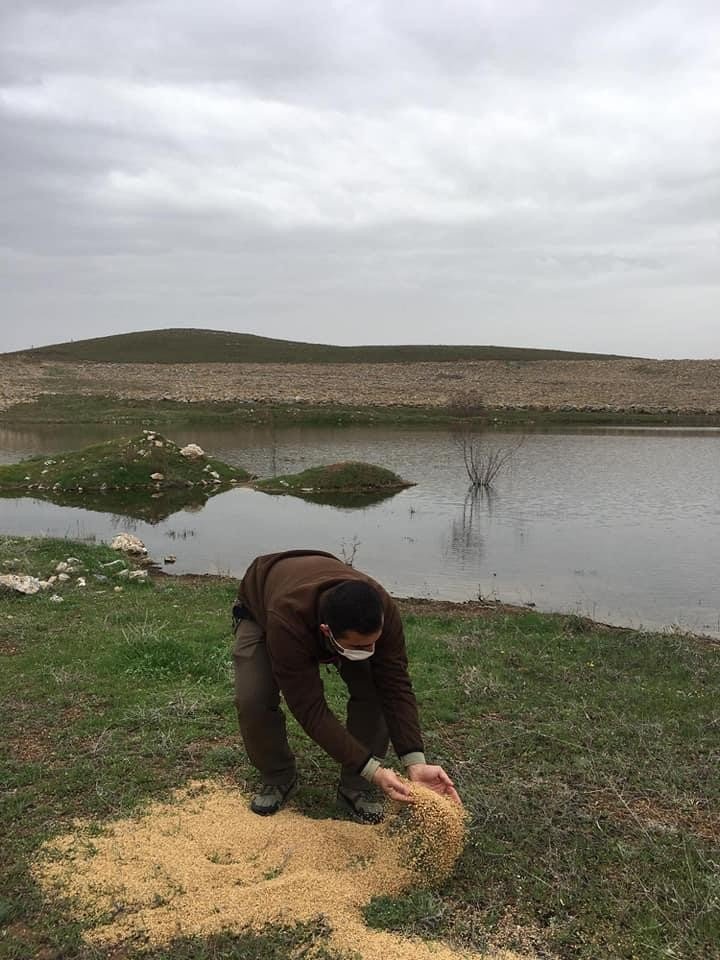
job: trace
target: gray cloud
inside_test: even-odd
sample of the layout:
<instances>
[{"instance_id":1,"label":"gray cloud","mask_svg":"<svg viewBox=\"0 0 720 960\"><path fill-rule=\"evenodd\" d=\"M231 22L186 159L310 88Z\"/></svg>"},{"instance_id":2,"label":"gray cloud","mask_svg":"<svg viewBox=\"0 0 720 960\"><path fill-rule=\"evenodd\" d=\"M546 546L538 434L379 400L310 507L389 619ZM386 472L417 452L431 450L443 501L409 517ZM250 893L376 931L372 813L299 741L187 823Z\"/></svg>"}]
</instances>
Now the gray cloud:
<instances>
[{"instance_id":1,"label":"gray cloud","mask_svg":"<svg viewBox=\"0 0 720 960\"><path fill-rule=\"evenodd\" d=\"M720 300L716 266L720 249L720 67L716 50L720 10L714 2L608 2L591 6L563 0L500 2L325 3L202 4L178 0L110 3L4 2L0 16L1 229L3 322L0 349L139 328L188 324L337 342L489 342L675 356L720 356L714 322Z\"/></svg>"}]
</instances>

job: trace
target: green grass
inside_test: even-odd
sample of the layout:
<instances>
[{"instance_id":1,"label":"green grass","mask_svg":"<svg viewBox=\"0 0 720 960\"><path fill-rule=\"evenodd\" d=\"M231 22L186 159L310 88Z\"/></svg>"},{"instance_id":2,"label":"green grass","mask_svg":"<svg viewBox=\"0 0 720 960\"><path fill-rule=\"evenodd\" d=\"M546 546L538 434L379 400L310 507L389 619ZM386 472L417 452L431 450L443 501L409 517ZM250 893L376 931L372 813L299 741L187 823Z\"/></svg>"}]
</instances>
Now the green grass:
<instances>
[{"instance_id":1,"label":"green grass","mask_svg":"<svg viewBox=\"0 0 720 960\"><path fill-rule=\"evenodd\" d=\"M194 487L213 488L249 479L250 474L240 468L206 456L193 461L181 455L178 445L156 433L147 432L135 437L115 439L79 450L48 457L37 457L9 465L0 465L0 491L32 490L58 493L94 493L110 491L146 491L146 496L151 492L176 488L187 490ZM161 475L160 479L152 480L152 474Z\"/></svg>"},{"instance_id":2,"label":"green grass","mask_svg":"<svg viewBox=\"0 0 720 960\"><path fill-rule=\"evenodd\" d=\"M152 949L137 955L144 960L356 960L327 949L326 945L329 935L327 925L321 920L310 923L299 923L293 926L275 925L265 933L218 934L204 938L181 938L174 941L171 946Z\"/></svg>"},{"instance_id":3,"label":"green grass","mask_svg":"<svg viewBox=\"0 0 720 960\"><path fill-rule=\"evenodd\" d=\"M384 425L390 424L431 425L459 422L466 418L453 408L443 407L333 405L224 402L199 402L128 400L111 397L77 395L70 392L39 396L37 401L18 404L0 413L0 422L15 424L58 423L116 423L157 427L161 425L229 423L239 424ZM487 408L470 415L469 419L483 421L490 427L568 425L638 425L707 426L720 424L720 417L712 415L663 414L614 411L519 409L497 409Z\"/></svg>"},{"instance_id":4,"label":"green grass","mask_svg":"<svg viewBox=\"0 0 720 960\"><path fill-rule=\"evenodd\" d=\"M269 493L305 494L342 493L358 494L397 491L412 485L388 469L362 462L346 461L338 463L309 468L297 474L291 474L258 480L254 484L256 489Z\"/></svg>"},{"instance_id":5,"label":"green grass","mask_svg":"<svg viewBox=\"0 0 720 960\"><path fill-rule=\"evenodd\" d=\"M540 954L570 960L613 958L716 960L720 933L720 732L717 709L720 669L719 646L696 639L600 629L576 618L498 612L482 618L405 616L411 668L423 716L428 752L451 771L472 817L470 842L454 876L442 888L375 900L367 910L368 923L485 949L488 943L534 942ZM69 828L74 817L111 818L124 815L191 778L221 777L243 784L252 777L235 730L229 663L229 608L236 586L230 581L187 582L164 577L152 584L127 584L122 594L94 576L115 554L104 546L0 537L0 565L40 574L71 553L87 570L88 588L66 585L61 605L45 596L0 598L0 832L0 956L5 960L170 960L255 960L295 956L340 960L325 951L323 925L271 928L261 935L239 931L216 937L188 939L144 953L130 944L122 953L84 946L79 924L57 904L42 900L27 867L44 840ZM299 757L303 781L295 803L310 817L331 815L336 771L332 762L290 723L291 738ZM330 703L340 710L344 689L335 677L323 675Z\"/></svg>"},{"instance_id":6,"label":"green grass","mask_svg":"<svg viewBox=\"0 0 720 960\"><path fill-rule=\"evenodd\" d=\"M174 328L136 332L55 344L17 352L24 357L39 360L90 361L120 363L188 363L211 362L302 363L432 362L462 360L502 360L525 361L555 359L618 359L615 355L596 354L567 351L492 346L452 345L339 346L273 339L249 334L197 329Z\"/></svg>"}]
</instances>

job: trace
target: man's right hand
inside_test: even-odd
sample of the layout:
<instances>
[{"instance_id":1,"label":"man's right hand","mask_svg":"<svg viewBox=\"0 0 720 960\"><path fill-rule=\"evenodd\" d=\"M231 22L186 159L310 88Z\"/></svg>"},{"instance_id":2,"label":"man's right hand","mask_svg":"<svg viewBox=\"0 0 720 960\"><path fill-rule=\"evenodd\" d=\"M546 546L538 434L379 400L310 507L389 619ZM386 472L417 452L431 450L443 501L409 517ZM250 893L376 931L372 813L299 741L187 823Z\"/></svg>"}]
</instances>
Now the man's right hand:
<instances>
[{"instance_id":1,"label":"man's right hand","mask_svg":"<svg viewBox=\"0 0 720 960\"><path fill-rule=\"evenodd\" d=\"M385 795L391 799L399 802L408 803L412 802L410 787L408 783L399 776L396 772L389 768L379 767L376 771L373 777L373 783L383 791Z\"/></svg>"}]
</instances>

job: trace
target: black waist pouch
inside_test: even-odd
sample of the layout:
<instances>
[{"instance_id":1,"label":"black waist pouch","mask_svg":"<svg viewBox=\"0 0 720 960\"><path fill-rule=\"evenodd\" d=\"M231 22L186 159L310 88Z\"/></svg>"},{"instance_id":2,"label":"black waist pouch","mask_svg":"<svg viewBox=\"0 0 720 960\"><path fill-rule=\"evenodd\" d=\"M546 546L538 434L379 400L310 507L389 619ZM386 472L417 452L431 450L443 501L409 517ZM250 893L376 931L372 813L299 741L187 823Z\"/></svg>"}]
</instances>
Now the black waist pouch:
<instances>
[{"instance_id":1,"label":"black waist pouch","mask_svg":"<svg viewBox=\"0 0 720 960\"><path fill-rule=\"evenodd\" d=\"M233 630L237 627L238 623L246 619L252 619L252 615L246 606L241 601L237 601L232 608L232 624Z\"/></svg>"}]
</instances>

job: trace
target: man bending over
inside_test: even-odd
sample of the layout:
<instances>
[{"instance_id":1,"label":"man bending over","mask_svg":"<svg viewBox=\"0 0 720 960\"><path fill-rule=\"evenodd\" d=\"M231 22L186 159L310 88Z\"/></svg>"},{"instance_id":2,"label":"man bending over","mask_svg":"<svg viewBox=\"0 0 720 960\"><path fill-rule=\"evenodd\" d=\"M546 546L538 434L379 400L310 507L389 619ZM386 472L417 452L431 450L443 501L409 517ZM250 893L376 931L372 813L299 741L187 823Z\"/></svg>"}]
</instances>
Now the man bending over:
<instances>
[{"instance_id":1,"label":"man bending over","mask_svg":"<svg viewBox=\"0 0 720 960\"><path fill-rule=\"evenodd\" d=\"M262 784L250 807L256 814L267 815L277 813L298 784L295 760L288 743L279 694L307 734L341 765L337 803L358 822L378 822L382 817L382 805L374 786L396 801L409 801L409 789L396 772L382 764L391 740L409 779L460 802L452 782L441 766L426 763L416 701L408 672L404 633L397 605L378 583L330 554L319 551L297 550L257 557L244 574L233 610L235 699L241 733L249 759L260 773ZM349 691L346 727L336 718L326 703L319 667L324 663L336 666Z\"/></svg>"}]
</instances>

